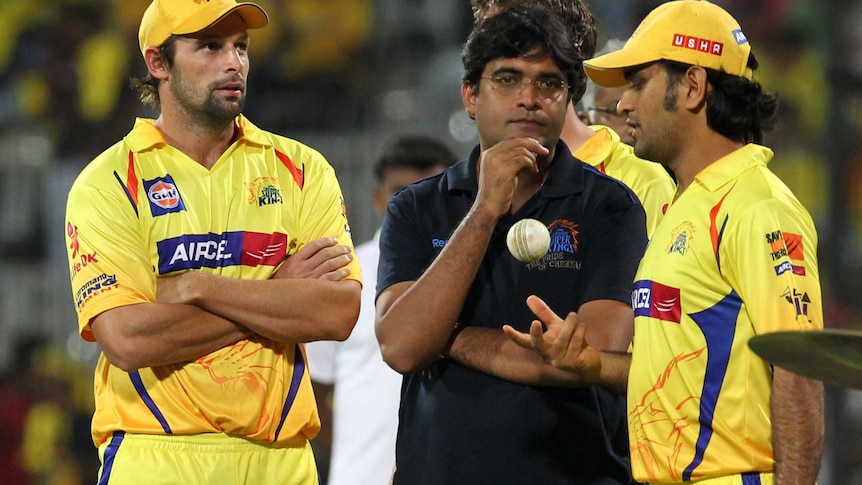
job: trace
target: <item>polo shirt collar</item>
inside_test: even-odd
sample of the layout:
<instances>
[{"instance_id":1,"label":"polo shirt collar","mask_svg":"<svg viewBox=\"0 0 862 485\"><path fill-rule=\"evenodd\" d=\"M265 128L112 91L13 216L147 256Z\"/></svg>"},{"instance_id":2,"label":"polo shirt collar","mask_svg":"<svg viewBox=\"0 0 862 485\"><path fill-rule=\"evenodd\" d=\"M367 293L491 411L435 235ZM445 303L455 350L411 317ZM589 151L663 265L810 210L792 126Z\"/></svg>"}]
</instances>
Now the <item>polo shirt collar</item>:
<instances>
[{"instance_id":1,"label":"polo shirt collar","mask_svg":"<svg viewBox=\"0 0 862 485\"><path fill-rule=\"evenodd\" d=\"M134 126L131 132L124 138L133 152L140 152L159 145L168 144L161 131L154 126L156 120L145 118L136 118ZM235 119L235 123L239 130L240 134L238 139L252 144L264 146L270 146L271 142L265 132L257 127L241 114Z\"/></svg>"},{"instance_id":2,"label":"polo shirt collar","mask_svg":"<svg viewBox=\"0 0 862 485\"><path fill-rule=\"evenodd\" d=\"M739 174L751 168L759 165L766 166L773 157L773 151L765 146L750 143L719 159L708 166L695 176L695 179L710 191L714 191L739 176Z\"/></svg>"},{"instance_id":3,"label":"polo shirt collar","mask_svg":"<svg viewBox=\"0 0 862 485\"><path fill-rule=\"evenodd\" d=\"M582 191L583 187L583 169L587 166L572 156L568 148L563 141L558 141L555 150L555 154L550 171L545 183L539 191L539 195L549 198L562 197ZM469 192L475 194L478 190L477 163L480 153L480 148L477 144L471 152L468 158L452 167L447 173L450 190Z\"/></svg>"}]
</instances>

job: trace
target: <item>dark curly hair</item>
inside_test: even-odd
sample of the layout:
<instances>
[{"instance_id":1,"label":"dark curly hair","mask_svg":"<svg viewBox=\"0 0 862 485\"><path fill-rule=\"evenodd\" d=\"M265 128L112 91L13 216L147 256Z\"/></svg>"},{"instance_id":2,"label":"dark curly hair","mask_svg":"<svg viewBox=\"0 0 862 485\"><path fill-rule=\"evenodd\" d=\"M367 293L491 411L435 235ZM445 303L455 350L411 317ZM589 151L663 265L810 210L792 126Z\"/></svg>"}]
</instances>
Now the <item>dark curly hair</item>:
<instances>
[{"instance_id":1,"label":"dark curly hair","mask_svg":"<svg viewBox=\"0 0 862 485\"><path fill-rule=\"evenodd\" d=\"M478 92L479 81L486 65L494 59L513 58L540 59L547 55L551 57L556 65L563 73L569 86L568 98L572 99L575 86L585 85L585 74L583 70L583 59L570 39L567 28L558 17L540 3L525 3L502 11L477 23L468 37L462 52L462 60L465 70L462 80L471 85Z\"/></svg>"},{"instance_id":2,"label":"dark curly hair","mask_svg":"<svg viewBox=\"0 0 862 485\"><path fill-rule=\"evenodd\" d=\"M708 82L713 87L706 99L706 115L708 127L727 138L742 143L762 143L764 131L771 130L774 125L775 115L778 108L778 94L772 91L765 91L760 83L713 69L706 68ZM677 84L691 65L672 61L663 60L659 63L664 66L668 74L668 91ZM753 70L757 70L758 62L751 52L747 66ZM669 110L673 109L673 99L665 98L665 108Z\"/></svg>"},{"instance_id":3,"label":"dark curly hair","mask_svg":"<svg viewBox=\"0 0 862 485\"><path fill-rule=\"evenodd\" d=\"M492 7L496 7L502 10L526 3L536 3L545 5L551 12L559 16L569 31L569 36L578 49L582 58L587 59L594 57L597 46L597 34L594 17L586 4L583 0L471 0L471 5L476 22L485 18ZM573 100L580 100L584 93L587 80L585 75L582 84L576 83L570 83Z\"/></svg>"}]
</instances>

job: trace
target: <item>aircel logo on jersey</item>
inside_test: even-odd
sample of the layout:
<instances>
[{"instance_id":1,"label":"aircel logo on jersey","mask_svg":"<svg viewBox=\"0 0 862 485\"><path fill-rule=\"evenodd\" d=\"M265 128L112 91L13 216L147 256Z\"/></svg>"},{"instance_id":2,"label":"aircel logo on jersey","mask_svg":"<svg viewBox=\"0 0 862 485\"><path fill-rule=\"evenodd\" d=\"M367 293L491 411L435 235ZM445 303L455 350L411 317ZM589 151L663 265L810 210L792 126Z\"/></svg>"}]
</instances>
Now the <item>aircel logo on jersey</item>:
<instances>
[{"instance_id":1,"label":"aircel logo on jersey","mask_svg":"<svg viewBox=\"0 0 862 485\"><path fill-rule=\"evenodd\" d=\"M176 212L180 212L186 210L181 196L171 176L167 173L164 177L160 177L153 180L144 180L143 183L148 199L151 212L154 217Z\"/></svg>"},{"instance_id":2,"label":"aircel logo on jersey","mask_svg":"<svg viewBox=\"0 0 862 485\"><path fill-rule=\"evenodd\" d=\"M636 316L642 316L654 318L669 322L680 323L682 314L680 296L680 289L671 287L650 280L640 280L634 283L632 293L632 307Z\"/></svg>"},{"instance_id":3,"label":"aircel logo on jersey","mask_svg":"<svg viewBox=\"0 0 862 485\"><path fill-rule=\"evenodd\" d=\"M157 242L157 249L159 256L159 275L183 270L241 265L254 267L264 265L274 266L280 263L286 255L287 245L287 235L279 233L268 234L262 233L238 231L214 234L185 235Z\"/></svg>"}]
</instances>

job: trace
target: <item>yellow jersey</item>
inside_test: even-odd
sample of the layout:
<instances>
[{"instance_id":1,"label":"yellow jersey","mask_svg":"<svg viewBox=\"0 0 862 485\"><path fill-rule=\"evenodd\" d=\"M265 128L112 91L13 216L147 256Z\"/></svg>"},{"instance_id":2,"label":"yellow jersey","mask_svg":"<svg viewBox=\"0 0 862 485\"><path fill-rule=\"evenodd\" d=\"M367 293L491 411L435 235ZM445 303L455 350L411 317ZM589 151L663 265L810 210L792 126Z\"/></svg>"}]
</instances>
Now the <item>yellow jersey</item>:
<instances>
[{"instance_id":1,"label":"yellow jersey","mask_svg":"<svg viewBox=\"0 0 862 485\"><path fill-rule=\"evenodd\" d=\"M811 217L786 186L766 166L774 154L768 148L750 144L707 166L670 206L653 235L636 274L632 302L635 313L635 329L628 389L628 417L633 476L643 482L676 482L752 472L768 473L773 470L770 401L772 377L770 365L750 350L746 342L755 335L776 331L818 329L823 327L822 303L816 254L818 240Z\"/></svg>"},{"instance_id":2,"label":"yellow jersey","mask_svg":"<svg viewBox=\"0 0 862 485\"><path fill-rule=\"evenodd\" d=\"M651 238L654 230L671 200L675 190L675 183L669 174L660 164L641 159L635 155L632 147L622 142L618 134L608 127L600 125L590 126L596 133L572 153L575 157L596 168L601 172L622 182L637 195L646 213L647 229L647 237Z\"/></svg>"},{"instance_id":3,"label":"yellow jersey","mask_svg":"<svg viewBox=\"0 0 862 485\"><path fill-rule=\"evenodd\" d=\"M332 167L318 152L295 141L260 130L241 115L235 120L239 136L210 170L168 144L152 120L138 119L129 135L92 161L79 175L68 196L66 235L73 294L81 337L94 341L89 322L102 312L125 305L156 301L157 278L187 271L201 271L235 278L265 280L270 278L285 258L312 240L327 236L338 238L340 244L352 245L343 197ZM314 437L320 426L301 343L275 342L256 335L187 363L140 369L129 373L114 366L101 354L95 373L96 409L91 429L96 446L108 440L114 431L144 434L178 434L225 433L261 442L285 442L299 435ZM349 265L352 279L362 280L356 256Z\"/></svg>"}]
</instances>

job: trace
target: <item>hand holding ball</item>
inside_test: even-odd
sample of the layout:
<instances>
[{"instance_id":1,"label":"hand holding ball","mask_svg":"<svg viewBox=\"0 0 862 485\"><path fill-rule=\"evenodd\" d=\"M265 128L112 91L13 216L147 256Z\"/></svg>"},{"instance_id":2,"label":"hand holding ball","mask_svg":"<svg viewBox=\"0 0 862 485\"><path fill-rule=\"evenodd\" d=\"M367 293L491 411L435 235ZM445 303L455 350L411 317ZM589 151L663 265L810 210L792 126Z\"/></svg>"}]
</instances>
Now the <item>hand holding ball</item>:
<instances>
[{"instance_id":1,"label":"hand holding ball","mask_svg":"<svg viewBox=\"0 0 862 485\"><path fill-rule=\"evenodd\" d=\"M522 262L527 263L538 261L546 255L550 246L550 234L548 228L541 222L535 219L527 218L515 223L508 231L506 240L509 251L515 258Z\"/></svg>"}]
</instances>

